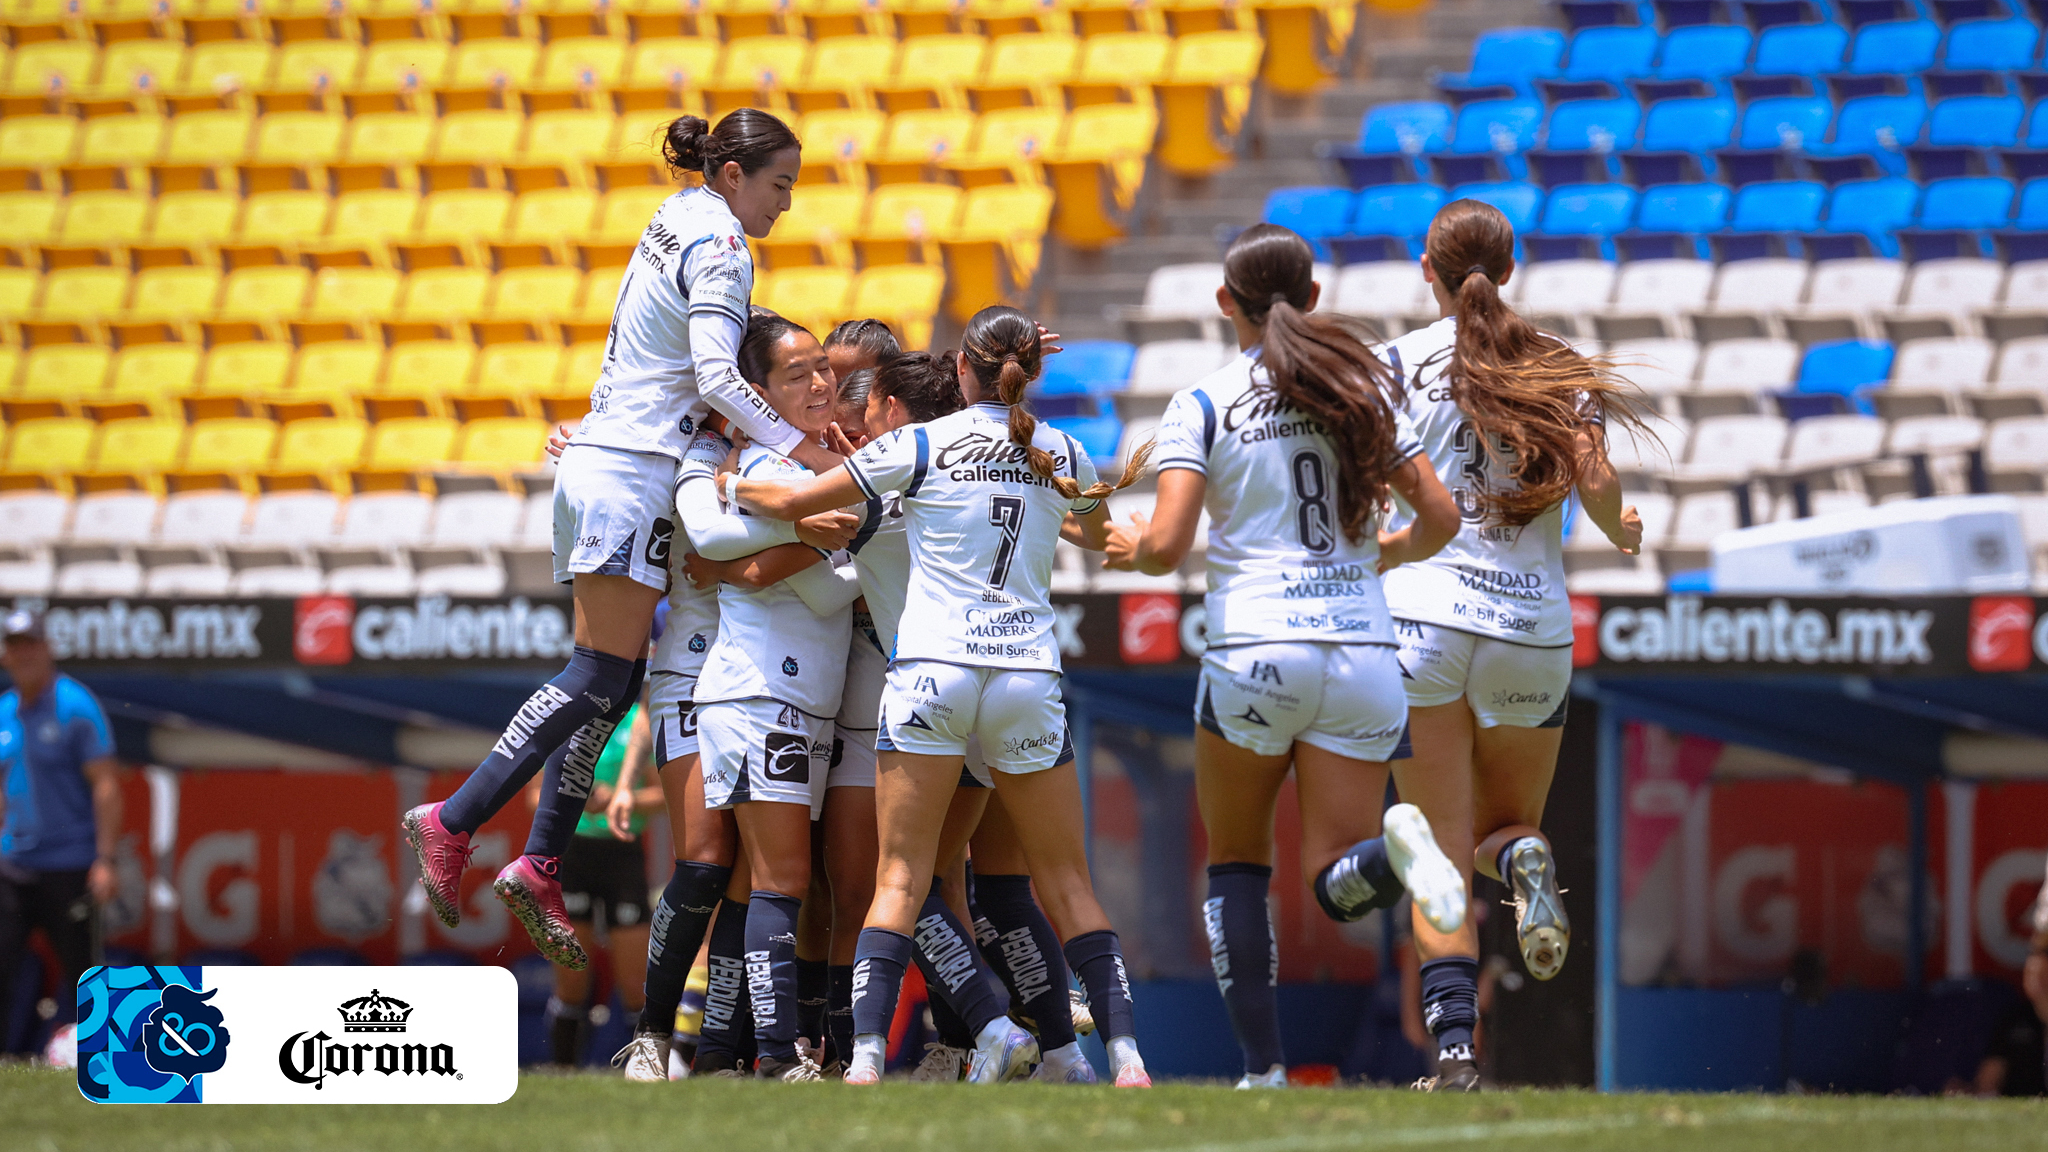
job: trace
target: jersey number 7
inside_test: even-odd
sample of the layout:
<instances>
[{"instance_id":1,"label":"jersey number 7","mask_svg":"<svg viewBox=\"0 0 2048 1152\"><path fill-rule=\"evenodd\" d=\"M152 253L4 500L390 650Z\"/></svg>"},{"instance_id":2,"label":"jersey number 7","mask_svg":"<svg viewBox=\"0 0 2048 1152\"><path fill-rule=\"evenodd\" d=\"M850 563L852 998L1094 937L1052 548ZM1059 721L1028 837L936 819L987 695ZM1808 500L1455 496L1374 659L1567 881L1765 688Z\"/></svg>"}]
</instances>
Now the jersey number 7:
<instances>
[{"instance_id":1,"label":"jersey number 7","mask_svg":"<svg viewBox=\"0 0 2048 1152\"><path fill-rule=\"evenodd\" d=\"M1012 495L991 495L989 522L1000 530L1001 538L987 580L989 587L1000 589L1004 587L1015 555L1025 511L1025 499Z\"/></svg>"}]
</instances>

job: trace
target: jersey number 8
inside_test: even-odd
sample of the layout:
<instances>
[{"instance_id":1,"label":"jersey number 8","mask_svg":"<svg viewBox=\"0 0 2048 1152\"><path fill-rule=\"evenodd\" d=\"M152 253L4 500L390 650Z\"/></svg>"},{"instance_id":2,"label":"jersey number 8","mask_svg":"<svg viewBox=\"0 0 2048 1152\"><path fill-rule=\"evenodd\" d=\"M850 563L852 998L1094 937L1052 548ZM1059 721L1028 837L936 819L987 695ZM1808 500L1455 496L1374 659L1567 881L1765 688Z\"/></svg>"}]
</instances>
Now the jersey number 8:
<instances>
[{"instance_id":1,"label":"jersey number 8","mask_svg":"<svg viewBox=\"0 0 2048 1152\"><path fill-rule=\"evenodd\" d=\"M1336 541L1334 527L1335 519L1331 505L1326 463L1319 452L1304 450L1295 454L1291 462L1291 473L1297 505L1298 531L1302 548L1311 555L1326 555L1333 551Z\"/></svg>"}]
</instances>

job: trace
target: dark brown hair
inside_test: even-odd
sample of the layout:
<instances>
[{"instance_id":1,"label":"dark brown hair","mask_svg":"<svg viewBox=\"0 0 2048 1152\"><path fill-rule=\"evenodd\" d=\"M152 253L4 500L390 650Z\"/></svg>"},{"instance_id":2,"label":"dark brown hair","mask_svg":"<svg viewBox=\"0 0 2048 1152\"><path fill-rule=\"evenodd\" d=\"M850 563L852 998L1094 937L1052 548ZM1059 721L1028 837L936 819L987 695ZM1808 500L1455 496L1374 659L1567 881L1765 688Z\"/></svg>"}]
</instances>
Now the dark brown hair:
<instances>
[{"instance_id":1,"label":"dark brown hair","mask_svg":"<svg viewBox=\"0 0 2048 1152\"><path fill-rule=\"evenodd\" d=\"M865 360L878 365L887 358L901 352L900 345L888 325L881 320L869 318L846 321L838 325L823 341L823 346L827 351L840 346L851 346L857 349Z\"/></svg>"},{"instance_id":2,"label":"dark brown hair","mask_svg":"<svg viewBox=\"0 0 2048 1152\"><path fill-rule=\"evenodd\" d=\"M869 395L900 401L914 422L924 423L960 410L966 403L951 356L936 356L927 352L910 352L887 358L876 371Z\"/></svg>"},{"instance_id":3,"label":"dark brown hair","mask_svg":"<svg viewBox=\"0 0 2048 1152\"><path fill-rule=\"evenodd\" d=\"M1313 282L1313 253L1305 240L1291 230L1272 224L1257 224L1241 233L1225 253L1225 285L1245 320L1261 328L1259 360L1266 370L1266 387L1290 407L1313 420L1332 444L1337 481L1339 521L1347 538L1356 545L1374 530L1374 515L1386 499L1389 477L1397 466L1394 402L1401 384L1393 370L1370 350L1361 332L1337 317L1308 311Z\"/></svg>"},{"instance_id":4,"label":"dark brown hair","mask_svg":"<svg viewBox=\"0 0 2048 1152\"><path fill-rule=\"evenodd\" d=\"M1008 428L1012 442L1025 448L1026 466L1067 498L1100 498L1130 485L1139 478L1153 448L1151 441L1128 456L1123 474L1115 484L1100 481L1083 492L1075 478L1057 475L1051 454L1031 445L1037 423L1024 398L1025 389L1042 371L1043 357L1039 327L1030 317L1015 308L999 305L982 309L971 318L963 334L961 349L985 396L992 394L1009 409Z\"/></svg>"},{"instance_id":5,"label":"dark brown hair","mask_svg":"<svg viewBox=\"0 0 2048 1152\"><path fill-rule=\"evenodd\" d=\"M772 114L752 108L739 108L721 119L714 130L703 117L683 115L668 123L663 133L663 156L675 173L697 172L710 179L728 162L737 162L747 175L758 171L775 153L790 148L800 148L800 142L788 125Z\"/></svg>"},{"instance_id":6,"label":"dark brown hair","mask_svg":"<svg viewBox=\"0 0 2048 1152\"><path fill-rule=\"evenodd\" d=\"M1479 200L1461 199L1447 204L1434 218L1426 238L1426 259L1452 301L1457 335L1444 375L1453 401L1473 425L1489 461L1507 470L1512 486L1481 485L1474 494L1487 517L1503 525L1524 526L1566 498L1595 460L1580 457L1576 437L1598 418L1642 428L1640 394L1616 374L1607 358L1585 356L1557 337L1539 330L1502 301L1498 286L1513 267L1514 230L1500 210Z\"/></svg>"},{"instance_id":7,"label":"dark brown hair","mask_svg":"<svg viewBox=\"0 0 2048 1152\"><path fill-rule=\"evenodd\" d=\"M773 359L774 351L783 339L794 332L810 335L809 330L785 317L764 311L751 317L736 354L737 366L743 379L754 384L763 385L774 368Z\"/></svg>"}]
</instances>

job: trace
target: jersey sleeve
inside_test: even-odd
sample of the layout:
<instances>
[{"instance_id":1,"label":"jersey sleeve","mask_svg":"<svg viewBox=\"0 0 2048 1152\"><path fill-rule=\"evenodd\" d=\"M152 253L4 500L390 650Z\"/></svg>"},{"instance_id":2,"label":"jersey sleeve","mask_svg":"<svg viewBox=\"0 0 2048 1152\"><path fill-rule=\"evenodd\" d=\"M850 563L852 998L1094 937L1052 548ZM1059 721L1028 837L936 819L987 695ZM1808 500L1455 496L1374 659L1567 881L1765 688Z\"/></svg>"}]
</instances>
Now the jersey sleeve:
<instances>
[{"instance_id":1,"label":"jersey sleeve","mask_svg":"<svg viewBox=\"0 0 2048 1152\"><path fill-rule=\"evenodd\" d=\"M1419 431L1414 421L1403 406L1394 406L1392 410L1395 420L1395 447L1392 465L1397 467L1416 456L1423 454L1426 450Z\"/></svg>"},{"instance_id":2,"label":"jersey sleeve","mask_svg":"<svg viewBox=\"0 0 2048 1152\"><path fill-rule=\"evenodd\" d=\"M1206 474L1209 449L1213 439L1215 424L1214 408L1205 394L1194 388L1177 393L1172 399L1157 429L1153 463L1158 470L1183 469Z\"/></svg>"},{"instance_id":3,"label":"jersey sleeve","mask_svg":"<svg viewBox=\"0 0 2048 1152\"><path fill-rule=\"evenodd\" d=\"M709 559L721 561L749 556L780 544L798 542L794 523L762 517L734 515L725 511L716 490L716 473L731 448L725 438L706 432L692 440L677 478L676 508L693 550Z\"/></svg>"},{"instance_id":4,"label":"jersey sleeve","mask_svg":"<svg viewBox=\"0 0 2048 1152\"><path fill-rule=\"evenodd\" d=\"M899 429L871 442L845 462L846 469L869 500L877 500L890 491L910 496L921 480L929 458L927 442L922 429Z\"/></svg>"},{"instance_id":5,"label":"jersey sleeve","mask_svg":"<svg viewBox=\"0 0 2048 1152\"><path fill-rule=\"evenodd\" d=\"M72 683L69 695L68 739L74 759L80 765L113 755L114 749L109 723L102 707L92 692L81 684Z\"/></svg>"},{"instance_id":6,"label":"jersey sleeve","mask_svg":"<svg viewBox=\"0 0 2048 1152\"><path fill-rule=\"evenodd\" d=\"M736 232L713 235L696 244L684 255L678 275L680 289L688 307L690 347L700 396L753 440L782 453L802 439L802 432L783 421L759 394L746 384L737 368L736 355L747 324L753 280L752 259L744 241Z\"/></svg>"},{"instance_id":7,"label":"jersey sleeve","mask_svg":"<svg viewBox=\"0 0 2048 1152\"><path fill-rule=\"evenodd\" d=\"M826 616L848 606L862 594L856 569L851 563L836 565L828 562L812 565L786 578L784 582L817 615Z\"/></svg>"}]
</instances>

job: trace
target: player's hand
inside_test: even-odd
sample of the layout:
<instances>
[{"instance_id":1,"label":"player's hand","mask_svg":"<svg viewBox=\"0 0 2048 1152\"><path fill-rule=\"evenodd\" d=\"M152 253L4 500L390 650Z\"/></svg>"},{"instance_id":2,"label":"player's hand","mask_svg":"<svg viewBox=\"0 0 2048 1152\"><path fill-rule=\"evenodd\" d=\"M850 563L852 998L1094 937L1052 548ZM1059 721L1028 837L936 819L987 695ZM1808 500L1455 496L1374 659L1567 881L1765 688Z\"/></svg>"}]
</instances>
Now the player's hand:
<instances>
[{"instance_id":1,"label":"player's hand","mask_svg":"<svg viewBox=\"0 0 2048 1152\"><path fill-rule=\"evenodd\" d=\"M605 812L613 797L615 790L612 786L601 782L595 782L592 787L583 809L586 814L596 814Z\"/></svg>"},{"instance_id":2,"label":"player's hand","mask_svg":"<svg viewBox=\"0 0 2048 1152\"><path fill-rule=\"evenodd\" d=\"M1062 352L1063 348L1059 342L1062 338L1060 334L1049 331L1042 323L1037 326L1040 335L1041 351L1041 356L1049 356Z\"/></svg>"},{"instance_id":3,"label":"player's hand","mask_svg":"<svg viewBox=\"0 0 2048 1152\"><path fill-rule=\"evenodd\" d=\"M93 901L102 905L111 902L117 891L117 872L112 861L103 858L96 859L90 867L87 878L89 892Z\"/></svg>"},{"instance_id":4,"label":"player's hand","mask_svg":"<svg viewBox=\"0 0 2048 1152\"><path fill-rule=\"evenodd\" d=\"M1107 526L1108 536L1104 558L1104 568L1120 571L1135 571L1138 549L1148 523L1147 517L1140 513L1133 513L1130 524L1112 522Z\"/></svg>"},{"instance_id":5,"label":"player's hand","mask_svg":"<svg viewBox=\"0 0 2048 1152\"><path fill-rule=\"evenodd\" d=\"M1408 561L1407 551L1411 541L1412 525L1393 532L1382 531L1378 534L1379 552L1377 572L1382 575Z\"/></svg>"},{"instance_id":6,"label":"player's hand","mask_svg":"<svg viewBox=\"0 0 2048 1152\"><path fill-rule=\"evenodd\" d=\"M614 838L624 841L632 841L631 820L635 810L634 795L631 789L617 789L604 810L607 829Z\"/></svg>"},{"instance_id":7,"label":"player's hand","mask_svg":"<svg viewBox=\"0 0 2048 1152\"><path fill-rule=\"evenodd\" d=\"M558 460L574 434L574 430L568 423L558 423L551 433L546 446L547 455Z\"/></svg>"},{"instance_id":8,"label":"player's hand","mask_svg":"<svg viewBox=\"0 0 2048 1152\"><path fill-rule=\"evenodd\" d=\"M727 569L727 562L712 561L696 553L688 553L684 559L684 570L686 577L699 592L707 592L715 590L723 580Z\"/></svg>"},{"instance_id":9,"label":"player's hand","mask_svg":"<svg viewBox=\"0 0 2048 1152\"><path fill-rule=\"evenodd\" d=\"M1640 554L1644 532L1643 522L1635 506L1629 505L1623 509L1620 522L1620 533L1618 537L1610 536L1610 540L1623 554L1636 555Z\"/></svg>"},{"instance_id":10,"label":"player's hand","mask_svg":"<svg viewBox=\"0 0 2048 1152\"><path fill-rule=\"evenodd\" d=\"M827 553L844 549L857 533L861 520L858 515L839 510L834 510L807 517L796 522L796 531L800 541Z\"/></svg>"},{"instance_id":11,"label":"player's hand","mask_svg":"<svg viewBox=\"0 0 2048 1152\"><path fill-rule=\"evenodd\" d=\"M860 448L848 438L838 423L835 421L828 424L824 434L825 445L840 456L849 457Z\"/></svg>"}]
</instances>

